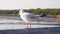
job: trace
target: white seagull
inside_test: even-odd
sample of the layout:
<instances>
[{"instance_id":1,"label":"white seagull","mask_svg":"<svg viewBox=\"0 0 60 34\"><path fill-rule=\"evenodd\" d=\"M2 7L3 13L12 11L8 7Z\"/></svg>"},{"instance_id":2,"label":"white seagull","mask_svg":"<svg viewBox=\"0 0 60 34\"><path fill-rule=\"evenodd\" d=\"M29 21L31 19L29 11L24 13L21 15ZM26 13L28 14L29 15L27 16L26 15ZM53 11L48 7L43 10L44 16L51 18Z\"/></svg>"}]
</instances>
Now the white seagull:
<instances>
[{"instance_id":1,"label":"white seagull","mask_svg":"<svg viewBox=\"0 0 60 34\"><path fill-rule=\"evenodd\" d=\"M39 21L39 17L38 17L34 14L25 12L24 9L20 9L19 13L22 20L23 20L27 23L27 28L30 29L31 29L31 23L31 22L35 21ZM29 24L30 26L28 27Z\"/></svg>"}]
</instances>

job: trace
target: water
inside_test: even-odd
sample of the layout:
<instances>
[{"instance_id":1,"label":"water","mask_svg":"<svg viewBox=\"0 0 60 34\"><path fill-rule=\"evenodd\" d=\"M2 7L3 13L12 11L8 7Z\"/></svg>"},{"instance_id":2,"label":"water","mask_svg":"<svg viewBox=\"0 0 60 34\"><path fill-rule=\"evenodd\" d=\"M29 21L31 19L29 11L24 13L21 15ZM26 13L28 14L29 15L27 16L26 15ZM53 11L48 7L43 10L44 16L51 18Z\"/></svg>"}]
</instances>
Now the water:
<instances>
[{"instance_id":1,"label":"water","mask_svg":"<svg viewBox=\"0 0 60 34\"><path fill-rule=\"evenodd\" d=\"M0 30L11 30L11 29L25 29L27 25L26 24L23 20L21 20L21 18L19 16L0 16ZM60 25L57 24L60 24L60 19L56 19L56 18L43 18L46 19L45 21L40 21L40 22L32 22L32 28L47 28L47 27L60 27ZM52 26L51 24L53 24ZM47 24L49 24L47 25ZM42 19L42 18L41 18ZM48 20L48 21L47 21Z\"/></svg>"}]
</instances>

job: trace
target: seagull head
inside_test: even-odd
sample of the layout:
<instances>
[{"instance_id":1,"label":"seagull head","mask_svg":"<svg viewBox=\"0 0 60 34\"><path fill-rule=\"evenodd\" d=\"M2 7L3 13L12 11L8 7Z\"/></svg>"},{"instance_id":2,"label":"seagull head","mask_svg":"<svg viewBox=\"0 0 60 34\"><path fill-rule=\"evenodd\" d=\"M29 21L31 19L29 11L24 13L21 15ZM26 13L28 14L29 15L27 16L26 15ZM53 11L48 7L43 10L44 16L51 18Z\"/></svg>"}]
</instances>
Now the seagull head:
<instances>
[{"instance_id":1,"label":"seagull head","mask_svg":"<svg viewBox=\"0 0 60 34\"><path fill-rule=\"evenodd\" d=\"M20 9L19 14L19 15L23 14L25 9Z\"/></svg>"}]
</instances>

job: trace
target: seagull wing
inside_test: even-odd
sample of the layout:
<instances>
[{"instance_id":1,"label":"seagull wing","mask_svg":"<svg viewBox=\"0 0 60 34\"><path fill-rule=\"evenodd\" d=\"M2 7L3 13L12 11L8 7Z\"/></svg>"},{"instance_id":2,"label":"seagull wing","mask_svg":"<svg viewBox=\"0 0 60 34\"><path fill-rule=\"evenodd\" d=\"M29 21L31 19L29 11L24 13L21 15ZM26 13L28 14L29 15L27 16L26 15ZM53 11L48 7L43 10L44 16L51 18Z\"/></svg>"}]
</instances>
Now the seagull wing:
<instances>
[{"instance_id":1,"label":"seagull wing","mask_svg":"<svg viewBox=\"0 0 60 34\"><path fill-rule=\"evenodd\" d=\"M29 17L27 18L34 19L38 17L34 14L30 13L26 16Z\"/></svg>"},{"instance_id":2,"label":"seagull wing","mask_svg":"<svg viewBox=\"0 0 60 34\"><path fill-rule=\"evenodd\" d=\"M46 20L42 19L42 17L39 17L34 14L30 13L27 15L28 20L39 22L41 21L45 21Z\"/></svg>"}]
</instances>

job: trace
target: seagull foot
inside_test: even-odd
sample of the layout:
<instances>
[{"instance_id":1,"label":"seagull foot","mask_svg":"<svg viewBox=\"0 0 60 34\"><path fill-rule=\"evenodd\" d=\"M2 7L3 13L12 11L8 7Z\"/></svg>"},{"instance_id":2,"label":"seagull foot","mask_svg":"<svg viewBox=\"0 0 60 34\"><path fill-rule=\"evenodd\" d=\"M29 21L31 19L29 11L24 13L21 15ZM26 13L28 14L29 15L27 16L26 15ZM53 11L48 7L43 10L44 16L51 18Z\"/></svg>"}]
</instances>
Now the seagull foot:
<instances>
[{"instance_id":1,"label":"seagull foot","mask_svg":"<svg viewBox=\"0 0 60 34\"><path fill-rule=\"evenodd\" d=\"M24 29L30 30L32 28L26 28Z\"/></svg>"}]
</instances>

